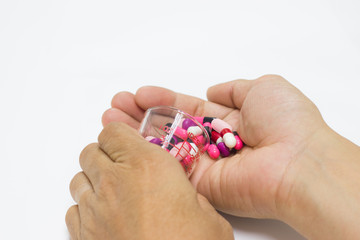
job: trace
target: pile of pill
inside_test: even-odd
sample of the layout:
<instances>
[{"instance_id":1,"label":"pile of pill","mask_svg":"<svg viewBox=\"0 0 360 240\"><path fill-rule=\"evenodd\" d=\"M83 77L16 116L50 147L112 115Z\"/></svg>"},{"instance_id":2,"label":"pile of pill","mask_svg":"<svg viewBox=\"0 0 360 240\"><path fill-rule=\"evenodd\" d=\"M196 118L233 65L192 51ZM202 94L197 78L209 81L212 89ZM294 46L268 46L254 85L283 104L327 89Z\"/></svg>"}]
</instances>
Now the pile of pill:
<instances>
[{"instance_id":1,"label":"pile of pill","mask_svg":"<svg viewBox=\"0 0 360 240\"><path fill-rule=\"evenodd\" d=\"M196 120L203 125L209 136L211 140L211 144L207 148L207 152L209 156L213 159L217 159L221 154L221 157L228 157L230 154L232 149L239 150L243 147L243 143L239 135L236 131L232 131L232 127L227 123L223 120L217 118L209 117L195 117Z\"/></svg>"},{"instance_id":2,"label":"pile of pill","mask_svg":"<svg viewBox=\"0 0 360 240\"><path fill-rule=\"evenodd\" d=\"M239 135L236 131L232 131L232 127L223 120L213 117L192 117L197 121L194 121L189 118L183 119L179 126L173 127L171 123L166 123L162 129L166 134L159 138L151 136L146 136L145 139L152 143L162 146L166 150L178 160L184 168L185 172L190 175L196 162L198 161L201 153L207 152L212 159L217 159L220 157L228 157L232 151L240 150L243 146L243 143ZM200 127L198 123L200 123L202 127ZM207 133L209 138L207 138L206 133Z\"/></svg>"}]
</instances>

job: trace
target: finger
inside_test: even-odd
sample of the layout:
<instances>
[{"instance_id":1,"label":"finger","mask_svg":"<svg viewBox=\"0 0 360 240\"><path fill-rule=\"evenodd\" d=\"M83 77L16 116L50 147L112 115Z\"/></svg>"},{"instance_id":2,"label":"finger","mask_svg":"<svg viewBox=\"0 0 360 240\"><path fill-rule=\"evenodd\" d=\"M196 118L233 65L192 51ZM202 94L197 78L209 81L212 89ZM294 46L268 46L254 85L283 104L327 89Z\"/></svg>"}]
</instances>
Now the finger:
<instances>
[{"instance_id":1,"label":"finger","mask_svg":"<svg viewBox=\"0 0 360 240\"><path fill-rule=\"evenodd\" d=\"M98 138L99 145L100 149L108 155L112 161L117 162L122 162L128 160L129 156L134 156L138 152L142 152L142 145L149 142L142 138L136 130L121 122L112 122L104 127Z\"/></svg>"},{"instance_id":2,"label":"finger","mask_svg":"<svg viewBox=\"0 0 360 240\"><path fill-rule=\"evenodd\" d=\"M174 177L178 174L183 178L187 178L180 163L166 151L158 146L147 141L142 137L139 134L136 130L121 122L113 122L104 127L98 138L100 148L116 163L118 176L119 177L127 176L136 169L136 174L145 171L148 175L150 171L153 175L164 174L168 177ZM166 168L166 172L162 170Z\"/></svg>"},{"instance_id":3,"label":"finger","mask_svg":"<svg viewBox=\"0 0 360 240\"><path fill-rule=\"evenodd\" d=\"M83 196L87 196L87 194L91 194L94 193L93 190L92 186L89 180L86 175L82 172L80 172L75 175L70 184L70 190L72 197L76 203L79 203L83 197Z\"/></svg>"},{"instance_id":4,"label":"finger","mask_svg":"<svg viewBox=\"0 0 360 240\"><path fill-rule=\"evenodd\" d=\"M102 122L103 126L105 126L111 122L123 122L136 129L138 129L140 124L140 121L137 120L132 117L122 110L115 108L110 108L104 112L102 118Z\"/></svg>"},{"instance_id":5,"label":"finger","mask_svg":"<svg viewBox=\"0 0 360 240\"><path fill-rule=\"evenodd\" d=\"M152 107L160 105L164 105L171 106L175 107L193 116L214 116L222 118L229 114L233 109L217 104L210 102L194 97L174 92L170 90L164 88L149 86L143 87L138 90L135 96L135 100L138 106L145 110Z\"/></svg>"},{"instance_id":6,"label":"finger","mask_svg":"<svg viewBox=\"0 0 360 240\"><path fill-rule=\"evenodd\" d=\"M65 219L68 230L70 235L70 239L73 240L80 240L80 228L81 224L79 210L78 205L73 205L67 211Z\"/></svg>"},{"instance_id":7,"label":"finger","mask_svg":"<svg viewBox=\"0 0 360 240\"><path fill-rule=\"evenodd\" d=\"M80 165L84 172L86 176L89 180L95 191L96 192L98 188L102 174L110 172L113 166L113 162L111 160L100 148L98 143L92 143L85 147L81 153L79 159Z\"/></svg>"},{"instance_id":8,"label":"finger","mask_svg":"<svg viewBox=\"0 0 360 240\"><path fill-rule=\"evenodd\" d=\"M141 121L144 115L144 110L142 109L136 104L135 99L135 95L129 92L118 92L113 98L111 104L112 107L120 110L126 114L139 122Z\"/></svg>"},{"instance_id":9,"label":"finger","mask_svg":"<svg viewBox=\"0 0 360 240\"><path fill-rule=\"evenodd\" d=\"M196 188L198 183L202 177L209 167L211 167L215 162L216 164L216 160L211 159L207 154L203 154L201 157L189 179L193 186Z\"/></svg>"},{"instance_id":10,"label":"finger","mask_svg":"<svg viewBox=\"0 0 360 240\"><path fill-rule=\"evenodd\" d=\"M210 87L207 92L207 97L209 101L223 105L230 108L234 108L241 109L244 101L248 93L254 84L254 80L236 80L224 83L223 83Z\"/></svg>"}]
</instances>

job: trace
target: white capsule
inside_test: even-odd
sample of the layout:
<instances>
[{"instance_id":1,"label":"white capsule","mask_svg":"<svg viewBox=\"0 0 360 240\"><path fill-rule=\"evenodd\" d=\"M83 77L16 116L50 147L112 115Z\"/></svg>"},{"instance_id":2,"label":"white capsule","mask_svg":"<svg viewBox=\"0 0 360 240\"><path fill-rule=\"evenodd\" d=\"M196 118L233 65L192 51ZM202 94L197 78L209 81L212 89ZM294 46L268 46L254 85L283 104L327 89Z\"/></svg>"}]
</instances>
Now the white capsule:
<instances>
[{"instance_id":1,"label":"white capsule","mask_svg":"<svg viewBox=\"0 0 360 240\"><path fill-rule=\"evenodd\" d=\"M187 133L188 135L192 134L194 136L198 136L202 134L203 133L202 129L198 126L192 126L187 129Z\"/></svg>"},{"instance_id":2,"label":"white capsule","mask_svg":"<svg viewBox=\"0 0 360 240\"><path fill-rule=\"evenodd\" d=\"M227 147L231 149L235 147L236 143L236 139L233 133L229 132L229 133L224 134L223 139L224 142Z\"/></svg>"},{"instance_id":3,"label":"white capsule","mask_svg":"<svg viewBox=\"0 0 360 240\"><path fill-rule=\"evenodd\" d=\"M190 151L190 155L195 156L197 153L199 149L198 148L195 143L190 143L191 148Z\"/></svg>"}]
</instances>

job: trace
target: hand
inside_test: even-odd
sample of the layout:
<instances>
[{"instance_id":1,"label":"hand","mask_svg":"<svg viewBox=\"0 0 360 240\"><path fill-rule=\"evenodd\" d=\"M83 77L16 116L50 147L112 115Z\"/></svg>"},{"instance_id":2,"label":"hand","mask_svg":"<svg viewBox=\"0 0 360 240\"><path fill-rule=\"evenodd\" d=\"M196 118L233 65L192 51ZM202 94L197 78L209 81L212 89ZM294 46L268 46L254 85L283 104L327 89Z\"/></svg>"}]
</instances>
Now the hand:
<instances>
[{"instance_id":1,"label":"hand","mask_svg":"<svg viewBox=\"0 0 360 240\"><path fill-rule=\"evenodd\" d=\"M208 101L180 94L159 87L146 87L139 89L135 96L126 92L122 92L113 97L112 108L105 112L103 116L103 125L113 121L120 121L124 122L137 129L146 109L158 105L169 105L174 106L194 116L212 116L222 118L236 129L246 145L240 152L233 156L215 161L205 156L200 162L192 176L191 181L200 193L204 195L217 209L232 215L263 218L267 217L278 218L278 207L286 198L292 183L284 181L288 167L296 160L306 146L309 139L320 129L326 126L314 104L299 91L285 80L278 76L268 75L252 81L244 80L238 80L214 86L208 90Z\"/></svg>"},{"instance_id":2,"label":"hand","mask_svg":"<svg viewBox=\"0 0 360 240\"><path fill-rule=\"evenodd\" d=\"M208 101L176 93L166 89L155 87L144 87L139 89L135 95L125 92L118 93L112 100L112 107L103 114L103 124L106 125L110 122L124 122L137 129L146 109L158 105L169 105L174 106L194 116L215 116L223 119L232 125L238 132L246 145L243 149L233 156L215 161L206 156L202 158L190 179L198 192L205 196L216 209L235 215L260 218L274 218L284 221L308 238L315 239L360 239L360 231L357 225L360 214L360 196L359 192L360 178L360 148L337 134L326 125L315 105L292 85L279 76L267 75L252 81L238 80L217 85L208 89Z\"/></svg>"},{"instance_id":3,"label":"hand","mask_svg":"<svg viewBox=\"0 0 360 240\"><path fill-rule=\"evenodd\" d=\"M133 129L122 123L112 123L107 125L99 136L98 143L89 144L82 152L80 156L80 164L83 171L75 175L70 185L70 190L73 198L78 204L71 207L68 211L66 217L66 222L72 239L150 239L233 239L231 226L215 210L206 199L197 193L189 182L182 168L172 156L157 146L147 142Z\"/></svg>"}]
</instances>

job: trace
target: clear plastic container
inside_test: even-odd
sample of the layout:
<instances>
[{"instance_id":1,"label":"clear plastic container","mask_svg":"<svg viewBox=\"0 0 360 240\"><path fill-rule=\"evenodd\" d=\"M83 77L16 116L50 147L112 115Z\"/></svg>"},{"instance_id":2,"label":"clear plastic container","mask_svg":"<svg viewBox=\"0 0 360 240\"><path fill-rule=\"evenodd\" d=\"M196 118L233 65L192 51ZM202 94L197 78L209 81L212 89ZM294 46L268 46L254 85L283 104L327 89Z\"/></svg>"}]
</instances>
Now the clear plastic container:
<instances>
[{"instance_id":1,"label":"clear plastic container","mask_svg":"<svg viewBox=\"0 0 360 240\"><path fill-rule=\"evenodd\" d=\"M149 141L160 146L162 148L168 152L181 163L188 177L191 175L202 155L206 150L210 143L209 135L201 124L190 115L176 108L167 106L159 106L151 108L146 111L145 116L141 123L139 130L140 134Z\"/></svg>"}]
</instances>

